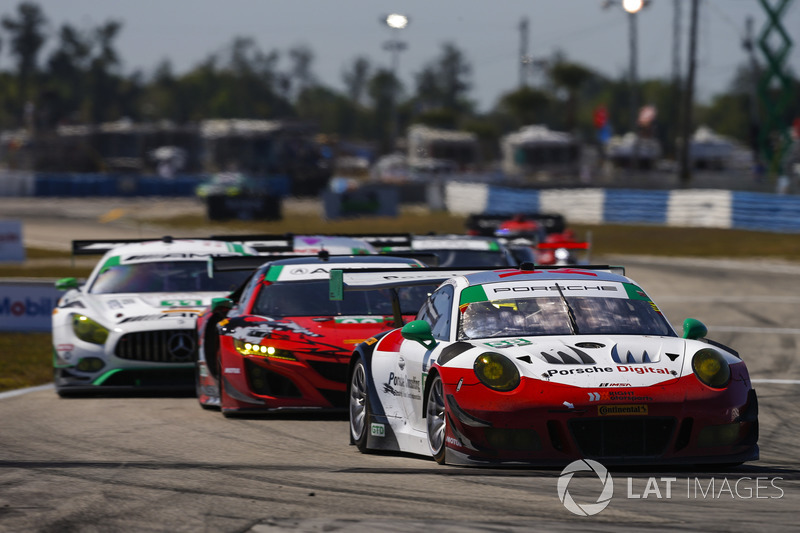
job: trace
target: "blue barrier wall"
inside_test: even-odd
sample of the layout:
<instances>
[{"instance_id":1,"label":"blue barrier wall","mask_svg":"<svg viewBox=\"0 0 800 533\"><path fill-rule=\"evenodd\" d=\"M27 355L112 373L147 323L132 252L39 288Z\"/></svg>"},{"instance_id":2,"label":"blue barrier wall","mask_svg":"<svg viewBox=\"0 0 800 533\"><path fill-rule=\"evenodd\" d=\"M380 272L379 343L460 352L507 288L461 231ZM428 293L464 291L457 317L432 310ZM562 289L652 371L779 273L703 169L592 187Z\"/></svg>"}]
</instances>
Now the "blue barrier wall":
<instances>
[{"instance_id":1,"label":"blue barrier wall","mask_svg":"<svg viewBox=\"0 0 800 533\"><path fill-rule=\"evenodd\" d=\"M540 211L539 191L532 189L517 189L502 187L490 187L488 193L487 208L486 214L500 214L531 213Z\"/></svg>"},{"instance_id":2,"label":"blue barrier wall","mask_svg":"<svg viewBox=\"0 0 800 533\"><path fill-rule=\"evenodd\" d=\"M509 214L531 212L554 212L563 215L569 222L591 224L606 223L670 225L674 226L731 228L771 232L800 233L800 196L707 189L646 190L608 189L544 189L536 190L495 186L488 184L448 183L445 188L445 204L449 212L456 214Z\"/></svg>"},{"instance_id":3,"label":"blue barrier wall","mask_svg":"<svg viewBox=\"0 0 800 533\"><path fill-rule=\"evenodd\" d=\"M654 224L665 224L670 192L666 191L613 190L606 190L604 195L603 210L605 222L618 223L627 223L640 222Z\"/></svg>"},{"instance_id":4,"label":"blue barrier wall","mask_svg":"<svg viewBox=\"0 0 800 533\"><path fill-rule=\"evenodd\" d=\"M800 196L774 195L759 193L734 192L732 196L732 218L731 227L741 229L755 229L776 232L800 232Z\"/></svg>"}]
</instances>

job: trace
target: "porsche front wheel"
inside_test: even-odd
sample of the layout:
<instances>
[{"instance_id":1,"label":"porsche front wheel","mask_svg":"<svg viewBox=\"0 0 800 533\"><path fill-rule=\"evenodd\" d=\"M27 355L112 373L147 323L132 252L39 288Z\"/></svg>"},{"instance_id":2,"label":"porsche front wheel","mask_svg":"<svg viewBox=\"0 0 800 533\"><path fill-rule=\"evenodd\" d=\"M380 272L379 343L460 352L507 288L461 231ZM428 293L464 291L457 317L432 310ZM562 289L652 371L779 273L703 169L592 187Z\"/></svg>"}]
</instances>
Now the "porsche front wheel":
<instances>
[{"instance_id":1,"label":"porsche front wheel","mask_svg":"<svg viewBox=\"0 0 800 533\"><path fill-rule=\"evenodd\" d=\"M355 444L361 453L367 453L368 427L371 413L368 400L366 370L363 362L359 359L353 368L350 381L349 408L349 415L350 437L351 443Z\"/></svg>"},{"instance_id":2,"label":"porsche front wheel","mask_svg":"<svg viewBox=\"0 0 800 533\"><path fill-rule=\"evenodd\" d=\"M445 464L445 459L446 417L442 381L438 374L435 376L428 390L427 399L426 418L427 436L430 452L438 464Z\"/></svg>"}]
</instances>

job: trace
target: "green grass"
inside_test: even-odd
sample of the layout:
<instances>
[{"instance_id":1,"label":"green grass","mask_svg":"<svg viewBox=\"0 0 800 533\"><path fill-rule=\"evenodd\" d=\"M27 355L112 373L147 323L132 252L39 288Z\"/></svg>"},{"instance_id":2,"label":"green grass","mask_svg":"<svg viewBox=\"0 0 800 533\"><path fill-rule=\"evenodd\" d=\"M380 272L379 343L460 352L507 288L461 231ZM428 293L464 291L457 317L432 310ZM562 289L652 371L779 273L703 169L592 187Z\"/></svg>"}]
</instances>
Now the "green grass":
<instances>
[{"instance_id":1,"label":"green grass","mask_svg":"<svg viewBox=\"0 0 800 533\"><path fill-rule=\"evenodd\" d=\"M52 382L53 377L51 333L4 333L0 335L0 392Z\"/></svg>"},{"instance_id":2,"label":"green grass","mask_svg":"<svg viewBox=\"0 0 800 533\"><path fill-rule=\"evenodd\" d=\"M581 226L572 226L579 237L585 236L587 231L591 231L593 254L618 254L750 259L779 259L793 261L800 261L800 235L710 228L683 228L652 226L627 226L623 225Z\"/></svg>"},{"instance_id":3,"label":"green grass","mask_svg":"<svg viewBox=\"0 0 800 533\"><path fill-rule=\"evenodd\" d=\"M800 235L703 228L681 228L650 226L605 225L601 226L573 225L572 228L580 239L592 232L592 258L607 254L634 254L638 255L778 259L800 262ZM200 228L208 228L209 234L298 233L415 233L422 234L434 231L438 233L464 233L464 217L440 213L405 212L396 218L378 218L324 221L316 215L289 215L280 221L232 221L214 224L212 229L207 220L199 215L147 221L176 230L176 236L181 229L196 231ZM50 333L2 333L0 337L0 391L46 383L52 380ZM35 249L27 249L27 257L33 261L23 265L0 265L0 277L88 277L92 266L73 266L69 252Z\"/></svg>"}]
</instances>

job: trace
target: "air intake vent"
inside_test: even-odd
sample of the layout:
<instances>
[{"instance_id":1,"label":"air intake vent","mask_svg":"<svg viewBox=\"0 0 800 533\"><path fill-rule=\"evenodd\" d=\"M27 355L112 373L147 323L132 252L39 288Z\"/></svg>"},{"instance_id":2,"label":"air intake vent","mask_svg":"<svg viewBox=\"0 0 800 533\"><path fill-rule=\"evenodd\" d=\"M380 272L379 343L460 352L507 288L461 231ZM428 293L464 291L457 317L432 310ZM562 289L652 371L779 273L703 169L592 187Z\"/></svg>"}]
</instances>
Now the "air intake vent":
<instances>
[{"instance_id":1,"label":"air intake vent","mask_svg":"<svg viewBox=\"0 0 800 533\"><path fill-rule=\"evenodd\" d=\"M596 363L594 359L586 353L574 347L570 347L572 354L562 350L558 350L554 352L549 352L541 351L538 357L548 363L553 364L591 365Z\"/></svg>"},{"instance_id":2,"label":"air intake vent","mask_svg":"<svg viewBox=\"0 0 800 533\"><path fill-rule=\"evenodd\" d=\"M115 355L122 359L154 363L189 363L195 360L197 343L195 330L180 329L176 330L159 330L129 333L122 336L115 347Z\"/></svg>"}]
</instances>

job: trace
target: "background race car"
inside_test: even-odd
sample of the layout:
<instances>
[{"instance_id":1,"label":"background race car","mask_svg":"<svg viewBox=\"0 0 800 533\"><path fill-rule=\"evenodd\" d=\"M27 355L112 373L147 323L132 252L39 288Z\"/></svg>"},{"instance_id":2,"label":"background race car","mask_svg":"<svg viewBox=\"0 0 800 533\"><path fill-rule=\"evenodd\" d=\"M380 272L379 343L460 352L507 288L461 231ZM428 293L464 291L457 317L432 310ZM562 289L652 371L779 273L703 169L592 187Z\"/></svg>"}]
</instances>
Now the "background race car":
<instances>
[{"instance_id":1,"label":"background race car","mask_svg":"<svg viewBox=\"0 0 800 533\"><path fill-rule=\"evenodd\" d=\"M431 269L411 274L399 271L372 275L355 271L332 274L331 294L336 297L344 291L407 286L422 282L443 281L418 312L417 320L360 344L354 352L350 368L350 437L362 452L372 449L396 450L434 457L440 463L475 464L521 463L543 465L564 464L579 458L592 458L607 464L685 464L740 463L758 458L757 398L744 363L734 350L704 338L707 330L698 320L686 319L681 339L655 304L634 281L608 267L537 269L525 264L521 269L471 272Z\"/></svg>"},{"instance_id":2,"label":"background race car","mask_svg":"<svg viewBox=\"0 0 800 533\"><path fill-rule=\"evenodd\" d=\"M208 260L213 257L255 255L254 249L238 244L214 240L166 238L156 241L73 241L73 252L77 254L104 254L84 284L73 278L62 279L55 285L66 292L59 300L52 317L55 387L60 396L100 392L141 390L193 391L194 358L196 351L196 316L214 297L225 296L241 284L247 273L233 272L213 277L209 277Z\"/></svg>"},{"instance_id":3,"label":"background race car","mask_svg":"<svg viewBox=\"0 0 800 533\"><path fill-rule=\"evenodd\" d=\"M562 215L537 213L527 213L511 215L470 215L466 221L467 233L473 235L496 236L504 243L514 256L518 263L531 261L538 265L561 265L588 264L591 260L591 233L582 241L577 239L573 230L567 228L566 221Z\"/></svg>"},{"instance_id":4,"label":"background race car","mask_svg":"<svg viewBox=\"0 0 800 533\"><path fill-rule=\"evenodd\" d=\"M198 336L200 340L197 369L197 397L202 407L219 407L225 416L291 409L344 409L347 405L346 389L347 367L354 346L375 334L413 317L429 291L422 287L398 291L395 300L389 293L367 292L350 295L345 300L334 302L328 298L329 272L335 268L418 268L422 265L416 260L383 256L328 256L318 257L289 258L270 261L257 268L247 283L229 299L216 301L198 320Z\"/></svg>"},{"instance_id":5,"label":"background race car","mask_svg":"<svg viewBox=\"0 0 800 533\"><path fill-rule=\"evenodd\" d=\"M457 268L472 266L479 267L483 266L488 267L517 266L518 262L513 255L498 238L484 236L478 237L454 234L434 234L430 235L411 235L408 243L385 246L380 249L385 253L395 253L405 251L435 255L435 264L430 266Z\"/></svg>"}]
</instances>

